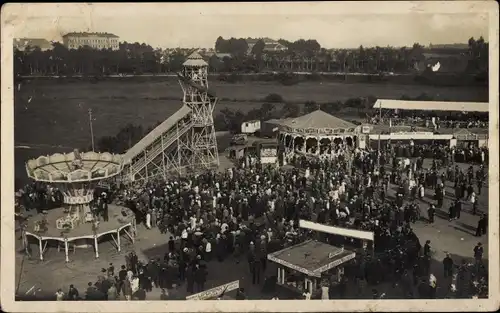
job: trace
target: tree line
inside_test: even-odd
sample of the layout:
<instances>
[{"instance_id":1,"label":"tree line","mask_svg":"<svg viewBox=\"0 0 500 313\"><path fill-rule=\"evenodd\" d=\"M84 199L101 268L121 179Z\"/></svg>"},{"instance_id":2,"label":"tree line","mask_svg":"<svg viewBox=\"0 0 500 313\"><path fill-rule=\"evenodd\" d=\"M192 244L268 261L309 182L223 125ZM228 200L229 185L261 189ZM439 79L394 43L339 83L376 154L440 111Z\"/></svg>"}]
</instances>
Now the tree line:
<instances>
[{"instance_id":1,"label":"tree line","mask_svg":"<svg viewBox=\"0 0 500 313\"><path fill-rule=\"evenodd\" d=\"M205 57L211 72L226 73L230 72L255 73L270 71L338 72L345 73L379 73L383 72L404 73L411 73L415 71L415 64L425 59L424 53L457 54L457 49L435 49L431 51L417 43L410 47L365 47L361 46L357 49L339 49L331 50L323 48L316 40L299 40L292 42L281 39L277 41L288 48L283 51L264 51L265 41L259 39L249 52L247 39L238 38L225 39L219 36L215 43L215 52L204 49L200 51ZM14 48L14 71L19 76L29 75L48 76L54 75L59 76L93 76L155 74L173 73L180 70L183 63L192 49L156 49L144 43L120 43L118 50L105 49L97 50L87 46L69 50L60 43L55 42L51 50L43 51L38 47L27 47L22 51ZM481 37L478 39L470 38L467 50L458 50L458 56L467 58L467 72L472 73L488 72L488 43ZM222 57L216 53L225 53Z\"/></svg>"}]
</instances>

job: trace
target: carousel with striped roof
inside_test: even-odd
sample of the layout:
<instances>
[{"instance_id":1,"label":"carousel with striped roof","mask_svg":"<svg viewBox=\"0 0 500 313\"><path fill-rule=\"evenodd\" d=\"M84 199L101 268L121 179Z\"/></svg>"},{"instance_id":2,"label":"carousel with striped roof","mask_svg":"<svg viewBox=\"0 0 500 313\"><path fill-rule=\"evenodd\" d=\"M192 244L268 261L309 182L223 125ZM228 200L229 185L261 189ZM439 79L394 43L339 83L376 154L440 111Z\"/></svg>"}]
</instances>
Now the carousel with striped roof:
<instances>
[{"instance_id":1,"label":"carousel with striped roof","mask_svg":"<svg viewBox=\"0 0 500 313\"><path fill-rule=\"evenodd\" d=\"M336 117L319 109L308 114L299 117L275 121L278 126L278 140L281 150L286 154L294 153L309 156L329 155L335 152L337 146L344 145L354 148L360 145L359 140L363 140L364 136L358 136L359 128L354 124Z\"/></svg>"}]
</instances>

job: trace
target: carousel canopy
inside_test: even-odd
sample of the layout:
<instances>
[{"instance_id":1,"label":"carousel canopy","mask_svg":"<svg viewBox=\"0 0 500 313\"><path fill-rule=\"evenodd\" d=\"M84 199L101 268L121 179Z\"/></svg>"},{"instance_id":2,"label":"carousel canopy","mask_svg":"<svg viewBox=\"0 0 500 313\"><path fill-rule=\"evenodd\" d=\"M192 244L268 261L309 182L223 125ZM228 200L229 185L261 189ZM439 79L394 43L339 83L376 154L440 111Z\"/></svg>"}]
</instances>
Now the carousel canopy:
<instances>
[{"instance_id":1,"label":"carousel canopy","mask_svg":"<svg viewBox=\"0 0 500 313\"><path fill-rule=\"evenodd\" d=\"M355 252L347 250L314 240L310 240L281 250L267 255L269 260L310 276L320 277L321 273L338 266L354 258L355 258Z\"/></svg>"},{"instance_id":2,"label":"carousel canopy","mask_svg":"<svg viewBox=\"0 0 500 313\"><path fill-rule=\"evenodd\" d=\"M282 120L281 125L286 126L297 129L322 129L326 128L330 129L343 128L345 129L350 128L355 128L356 125L338 118L323 111L319 109L308 114L295 118L288 119Z\"/></svg>"},{"instance_id":3,"label":"carousel canopy","mask_svg":"<svg viewBox=\"0 0 500 313\"><path fill-rule=\"evenodd\" d=\"M37 181L69 183L70 182L85 182L105 179L119 174L123 168L123 156L105 152L103 153L97 153L92 151L83 153L79 153L77 149L74 152L63 154L58 153L46 156L41 156L36 159L31 159L26 162L26 170L29 177Z\"/></svg>"}]
</instances>

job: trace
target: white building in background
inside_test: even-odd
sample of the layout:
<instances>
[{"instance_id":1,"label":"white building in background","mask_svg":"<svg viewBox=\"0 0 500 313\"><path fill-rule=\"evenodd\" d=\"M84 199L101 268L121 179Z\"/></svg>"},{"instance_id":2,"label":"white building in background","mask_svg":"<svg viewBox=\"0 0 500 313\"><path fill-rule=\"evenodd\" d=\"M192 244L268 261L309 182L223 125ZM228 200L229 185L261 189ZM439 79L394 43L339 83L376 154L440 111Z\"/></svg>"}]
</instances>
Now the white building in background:
<instances>
[{"instance_id":1,"label":"white building in background","mask_svg":"<svg viewBox=\"0 0 500 313\"><path fill-rule=\"evenodd\" d=\"M263 41L265 45L263 49L264 52L270 52L285 51L289 48L281 44L276 40L269 38L265 37L267 38L250 38L246 39L246 40L248 47L247 54L251 54L253 48L258 41L261 40Z\"/></svg>"},{"instance_id":2,"label":"white building in background","mask_svg":"<svg viewBox=\"0 0 500 313\"><path fill-rule=\"evenodd\" d=\"M97 33L77 32L73 32L67 34L63 36L63 44L66 48L71 49L77 49L81 47L88 46L94 49L106 49L119 50L119 36L109 33Z\"/></svg>"},{"instance_id":3,"label":"white building in background","mask_svg":"<svg viewBox=\"0 0 500 313\"><path fill-rule=\"evenodd\" d=\"M241 133L246 134L253 134L261 129L261 124L260 120L250 120L252 121L247 121L241 124Z\"/></svg>"},{"instance_id":4,"label":"white building in background","mask_svg":"<svg viewBox=\"0 0 500 313\"><path fill-rule=\"evenodd\" d=\"M287 51L288 49L285 45L281 44L278 42L274 42L270 43L265 43L265 45L263 51L266 52L274 52L283 51Z\"/></svg>"}]
</instances>

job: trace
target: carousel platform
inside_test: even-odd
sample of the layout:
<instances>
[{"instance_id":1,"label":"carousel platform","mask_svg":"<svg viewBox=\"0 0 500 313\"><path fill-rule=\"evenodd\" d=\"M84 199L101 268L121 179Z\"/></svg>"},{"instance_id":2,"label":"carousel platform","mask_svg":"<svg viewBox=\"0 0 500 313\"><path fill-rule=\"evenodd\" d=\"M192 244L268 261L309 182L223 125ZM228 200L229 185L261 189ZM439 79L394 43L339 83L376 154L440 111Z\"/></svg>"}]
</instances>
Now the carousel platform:
<instances>
[{"instance_id":1,"label":"carousel platform","mask_svg":"<svg viewBox=\"0 0 500 313\"><path fill-rule=\"evenodd\" d=\"M61 208L56 208L28 218L23 229L23 242L26 250L31 243L31 239L37 239L40 251L40 259L43 260L43 255L47 248L48 242L55 242L58 250L62 248L66 251L66 262L69 262L68 250L72 250L74 252L76 248L84 248L93 247L97 258L99 257L98 246L99 242L106 239L101 237L107 236L112 238L118 251L121 251L120 242L121 233L125 234L131 242L134 242L136 232L135 215L130 209L120 206L109 204L108 207L109 221L101 221L86 222L80 217L70 215ZM62 220L64 220L64 225L60 225Z\"/></svg>"},{"instance_id":2,"label":"carousel platform","mask_svg":"<svg viewBox=\"0 0 500 313\"><path fill-rule=\"evenodd\" d=\"M46 214L39 214L28 219L27 224L26 232L34 236L46 238L50 237L63 239L64 235L70 240L74 238L94 237L93 227L93 223L81 221L76 224L73 229L66 231L57 228L57 223L56 221L67 214L63 212L64 208L57 208L46 211ZM116 232L120 228L132 222L135 216L131 210L127 208L111 204L108 205L109 221L105 222L101 220L96 231L96 235L99 237L111 232ZM47 221L45 230L35 231L36 225L40 223L44 218ZM121 212L122 210L128 214L124 216Z\"/></svg>"}]
</instances>

